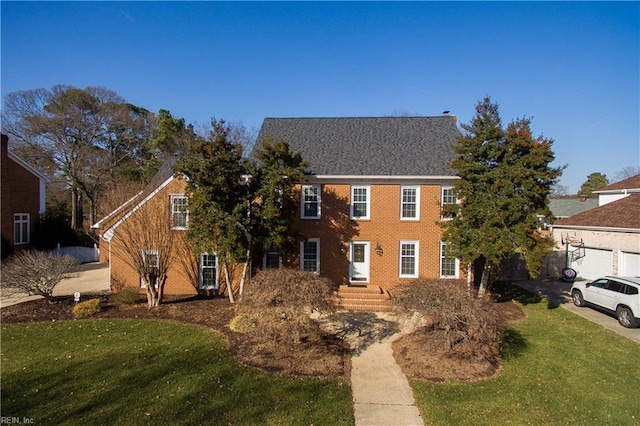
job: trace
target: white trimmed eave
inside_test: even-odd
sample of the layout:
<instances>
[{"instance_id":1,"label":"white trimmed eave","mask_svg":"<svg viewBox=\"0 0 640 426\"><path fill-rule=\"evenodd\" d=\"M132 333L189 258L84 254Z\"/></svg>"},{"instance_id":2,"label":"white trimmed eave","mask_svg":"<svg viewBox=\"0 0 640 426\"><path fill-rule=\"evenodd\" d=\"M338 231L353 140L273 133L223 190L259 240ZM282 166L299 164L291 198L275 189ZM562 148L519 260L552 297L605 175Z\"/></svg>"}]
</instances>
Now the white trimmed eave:
<instances>
[{"instance_id":1,"label":"white trimmed eave","mask_svg":"<svg viewBox=\"0 0 640 426\"><path fill-rule=\"evenodd\" d=\"M600 195L606 195L623 194L627 194L640 193L640 188L633 188L629 189L623 189L609 190L605 190L593 191L593 193Z\"/></svg>"},{"instance_id":2,"label":"white trimmed eave","mask_svg":"<svg viewBox=\"0 0 640 426\"><path fill-rule=\"evenodd\" d=\"M414 183L419 183L438 184L445 183L450 184L451 182L460 179L456 176L423 176L401 175L394 176L374 175L307 175L308 181L322 183L322 182L331 183L351 183L356 182L360 183L365 182L381 184L390 184L405 183L409 182Z\"/></svg>"},{"instance_id":3,"label":"white trimmed eave","mask_svg":"<svg viewBox=\"0 0 640 426\"><path fill-rule=\"evenodd\" d=\"M627 233L636 233L640 234L640 228L626 228L614 227L592 226L588 226L566 225L551 225L551 228L579 230L594 231L606 232Z\"/></svg>"},{"instance_id":4,"label":"white trimmed eave","mask_svg":"<svg viewBox=\"0 0 640 426\"><path fill-rule=\"evenodd\" d=\"M130 217L134 213L144 205L148 201L156 195L163 189L171 183L175 178L174 176L171 176L157 188L136 205L113 225L107 230L103 233L102 238L106 241L110 242L115 234L116 229Z\"/></svg>"},{"instance_id":5,"label":"white trimmed eave","mask_svg":"<svg viewBox=\"0 0 640 426\"><path fill-rule=\"evenodd\" d=\"M102 229L106 222L121 212L143 193L143 191L139 192L117 208L102 219L91 226L92 229Z\"/></svg>"}]
</instances>

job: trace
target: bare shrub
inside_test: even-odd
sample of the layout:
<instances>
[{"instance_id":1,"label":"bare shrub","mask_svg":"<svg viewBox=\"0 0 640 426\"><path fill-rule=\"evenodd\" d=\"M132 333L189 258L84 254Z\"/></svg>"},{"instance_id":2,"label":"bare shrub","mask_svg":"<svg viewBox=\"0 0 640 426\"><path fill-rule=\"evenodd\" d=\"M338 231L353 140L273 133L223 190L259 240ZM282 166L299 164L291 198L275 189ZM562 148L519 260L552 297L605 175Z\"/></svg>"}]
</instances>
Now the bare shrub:
<instances>
[{"instance_id":1,"label":"bare shrub","mask_svg":"<svg viewBox=\"0 0 640 426\"><path fill-rule=\"evenodd\" d=\"M333 312L335 308L333 301L333 283L329 280L312 273L289 269L260 271L252 281L250 286L245 290L238 308L238 316L245 316L244 322L250 318L255 325L254 332L260 333L265 339L282 342L286 341L299 343L310 335L321 334L319 325L309 317L314 310L326 313Z\"/></svg>"},{"instance_id":2,"label":"bare shrub","mask_svg":"<svg viewBox=\"0 0 640 426\"><path fill-rule=\"evenodd\" d=\"M54 252L32 251L24 251L14 255L5 261L2 266L2 282L3 292L8 293L16 292L42 296L49 300L53 300L53 289L62 279L71 278L78 275L73 270L80 262L69 255L59 255Z\"/></svg>"},{"instance_id":3,"label":"bare shrub","mask_svg":"<svg viewBox=\"0 0 640 426\"><path fill-rule=\"evenodd\" d=\"M448 356L464 359L482 356L488 359L495 359L497 355L496 345L500 337L500 328L498 324L497 315L489 302L470 296L467 292L466 284L461 280L436 280L418 279L411 283L401 286L396 295L396 304L405 310L416 311L432 320L431 325L433 332L441 334L444 347L448 352Z\"/></svg>"}]
</instances>

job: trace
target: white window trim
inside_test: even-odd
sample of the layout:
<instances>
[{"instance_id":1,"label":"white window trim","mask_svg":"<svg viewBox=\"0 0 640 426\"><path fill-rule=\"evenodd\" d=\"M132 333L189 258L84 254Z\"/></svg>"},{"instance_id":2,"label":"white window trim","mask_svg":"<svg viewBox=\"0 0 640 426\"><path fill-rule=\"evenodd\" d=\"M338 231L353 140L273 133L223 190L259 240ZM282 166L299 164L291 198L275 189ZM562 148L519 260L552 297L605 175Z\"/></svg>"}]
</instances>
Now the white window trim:
<instances>
[{"instance_id":1,"label":"white window trim","mask_svg":"<svg viewBox=\"0 0 640 426\"><path fill-rule=\"evenodd\" d=\"M171 224L171 230L184 230L188 229L189 218L189 214L188 203L189 202L188 197L184 194L170 194L170 202ZM183 212L186 216L186 226L174 226L174 214L179 213L174 211L174 199L186 199L187 204L187 211Z\"/></svg>"},{"instance_id":2,"label":"white window trim","mask_svg":"<svg viewBox=\"0 0 640 426\"><path fill-rule=\"evenodd\" d=\"M188 229L189 218L189 214L188 203L189 202L188 197L184 194L170 194L170 200L171 220L172 230L184 230ZM186 201L187 211L183 212L186 216L185 221L187 226L174 226L173 221L174 214L181 213L181 212L174 211L174 201L177 199L185 199Z\"/></svg>"},{"instance_id":3,"label":"white window trim","mask_svg":"<svg viewBox=\"0 0 640 426\"><path fill-rule=\"evenodd\" d=\"M14 240L14 245L20 245L29 244L30 240L30 213L14 213L13 218ZM27 224L26 225L26 231L24 236L21 230L23 225ZM20 225L19 227L20 231L16 233L16 225ZM26 220L23 220L22 216L26 216Z\"/></svg>"},{"instance_id":4,"label":"white window trim","mask_svg":"<svg viewBox=\"0 0 640 426\"><path fill-rule=\"evenodd\" d=\"M316 242L316 271L310 271L319 274L320 272L320 238L310 238L300 243L300 269L304 271L304 254L305 254L304 250L304 246L305 242Z\"/></svg>"},{"instance_id":5,"label":"white window trim","mask_svg":"<svg viewBox=\"0 0 640 426\"><path fill-rule=\"evenodd\" d=\"M371 191L370 186L366 185L355 185L351 186L350 197L350 218L356 220L369 220L371 215ZM367 211L365 216L361 216L355 217L354 214L354 189L366 189L366 209Z\"/></svg>"},{"instance_id":6,"label":"white window trim","mask_svg":"<svg viewBox=\"0 0 640 426\"><path fill-rule=\"evenodd\" d=\"M321 219L321 189L322 191L321 185L302 185L301 190L301 200L300 207L301 205L300 215L301 219ZM318 207L316 213L316 215L312 216L305 216L305 188L315 188L317 192L317 201Z\"/></svg>"},{"instance_id":7,"label":"white window trim","mask_svg":"<svg viewBox=\"0 0 640 426\"><path fill-rule=\"evenodd\" d=\"M450 217L445 217L442 213L444 213L444 206L452 204L453 203L444 203L444 199L445 199L444 195L444 191L447 190L453 190L453 186L442 186L441 189L441 197L440 202L441 212L441 220L448 221L446 220L451 220L454 218ZM459 204L459 200L458 200L457 196L454 195L456 199L456 200L455 204Z\"/></svg>"},{"instance_id":8,"label":"white window trim","mask_svg":"<svg viewBox=\"0 0 640 426\"><path fill-rule=\"evenodd\" d=\"M152 266L155 267L159 268L159 251L155 249L149 249L147 250L142 250L142 256L144 261L146 262L146 257L151 254L154 254L156 257L156 264ZM142 288L146 288L146 282L144 278L145 277L141 277L140 283L140 287ZM156 281L155 285L156 289L158 287L158 283Z\"/></svg>"},{"instance_id":9,"label":"white window trim","mask_svg":"<svg viewBox=\"0 0 640 426\"><path fill-rule=\"evenodd\" d=\"M405 221L420 221L420 186L401 186L400 191L400 220ZM403 206L406 204L413 204L411 203L405 203L403 199L404 191L406 189L414 189L416 192L416 199L415 203L416 209L416 217L403 217Z\"/></svg>"},{"instance_id":10,"label":"white window trim","mask_svg":"<svg viewBox=\"0 0 640 426\"><path fill-rule=\"evenodd\" d=\"M276 251L269 251L263 255L262 263L262 267L263 269L267 269L267 258L268 254L272 254L273 253L278 254L278 268L276 269L282 269L282 256L280 252Z\"/></svg>"},{"instance_id":11,"label":"white window trim","mask_svg":"<svg viewBox=\"0 0 640 426\"><path fill-rule=\"evenodd\" d=\"M198 284L200 289L204 290L208 290L212 289L216 290L219 289L219 259L215 253L211 254L205 252L200 255L199 262L199 268ZM215 260L215 265L212 267L215 268L215 275L214 284L213 288L207 287L203 287L204 276L203 274L204 266L203 264L204 256L208 256L210 255L214 256Z\"/></svg>"},{"instance_id":12,"label":"white window trim","mask_svg":"<svg viewBox=\"0 0 640 426\"><path fill-rule=\"evenodd\" d=\"M400 278L417 278L419 275L419 241L413 240L401 240L399 244L399 250L398 255L399 265L398 263L399 268L398 270ZM415 270L413 274L403 274L402 269L402 259L403 261L402 248L403 244L410 244L414 245L415 251L414 257L415 263Z\"/></svg>"},{"instance_id":13,"label":"white window trim","mask_svg":"<svg viewBox=\"0 0 640 426\"><path fill-rule=\"evenodd\" d=\"M440 242L440 246L439 267L439 274L440 278L448 278L455 279L459 278L459 259L455 257L455 271L454 275L444 275L443 272L442 263L445 257L444 252L446 244L444 242Z\"/></svg>"}]
</instances>

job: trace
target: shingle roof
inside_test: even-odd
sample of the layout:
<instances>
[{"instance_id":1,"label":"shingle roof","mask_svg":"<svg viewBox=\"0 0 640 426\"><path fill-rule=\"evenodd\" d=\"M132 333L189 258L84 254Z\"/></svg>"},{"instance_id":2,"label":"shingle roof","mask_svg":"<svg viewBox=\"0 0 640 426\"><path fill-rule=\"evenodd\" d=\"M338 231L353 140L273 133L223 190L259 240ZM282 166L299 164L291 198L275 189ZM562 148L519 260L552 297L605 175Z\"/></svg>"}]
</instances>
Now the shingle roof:
<instances>
[{"instance_id":1,"label":"shingle roof","mask_svg":"<svg viewBox=\"0 0 640 426\"><path fill-rule=\"evenodd\" d=\"M637 175L612 184L605 187L595 192L597 193L603 191L621 190L628 189L640 189L640 174Z\"/></svg>"},{"instance_id":2,"label":"shingle roof","mask_svg":"<svg viewBox=\"0 0 640 426\"><path fill-rule=\"evenodd\" d=\"M439 117L388 117L324 118L266 118L259 132L256 147L270 135L276 140L285 140L293 150L301 153L304 160L309 163L309 172L313 175L370 176L455 176L455 171L447 166L454 157L454 147L460 134L453 115Z\"/></svg>"},{"instance_id":3,"label":"shingle roof","mask_svg":"<svg viewBox=\"0 0 640 426\"><path fill-rule=\"evenodd\" d=\"M577 197L573 197L571 198L551 198L549 201L549 207L553 215L557 218L562 218L574 215L596 207L597 207L599 203L597 198L588 198L581 200Z\"/></svg>"},{"instance_id":4,"label":"shingle roof","mask_svg":"<svg viewBox=\"0 0 640 426\"><path fill-rule=\"evenodd\" d=\"M556 221L555 225L568 226L582 226L606 228L640 229L640 194L631 194L619 200L586 211L573 216Z\"/></svg>"}]
</instances>

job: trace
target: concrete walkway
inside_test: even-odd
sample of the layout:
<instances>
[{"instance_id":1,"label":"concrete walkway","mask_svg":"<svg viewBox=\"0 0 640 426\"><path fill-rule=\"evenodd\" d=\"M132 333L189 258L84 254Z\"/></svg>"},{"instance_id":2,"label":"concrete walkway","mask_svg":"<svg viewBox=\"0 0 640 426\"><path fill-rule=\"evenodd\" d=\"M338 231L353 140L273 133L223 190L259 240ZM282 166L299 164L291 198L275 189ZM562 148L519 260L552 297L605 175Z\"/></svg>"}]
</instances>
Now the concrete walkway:
<instances>
[{"instance_id":1,"label":"concrete walkway","mask_svg":"<svg viewBox=\"0 0 640 426\"><path fill-rule=\"evenodd\" d=\"M392 313L352 312L347 311L317 318L324 329L328 332L334 334L349 344L352 354L351 382L355 421L355 426L396 425L424 425L414 401L413 394L406 377L393 357L392 342L403 335L412 332L420 323L419 317L401 318Z\"/></svg>"},{"instance_id":2,"label":"concrete walkway","mask_svg":"<svg viewBox=\"0 0 640 426\"><path fill-rule=\"evenodd\" d=\"M61 281L53 290L53 296L71 296L77 291L81 293L81 299L83 294L100 294L110 292L109 273L109 268L107 263L96 263L98 262L79 265L76 270L78 273L76 277L66 279ZM26 294L12 294L0 297L0 307L2 308L24 302L41 298L41 296L30 296Z\"/></svg>"},{"instance_id":3,"label":"concrete walkway","mask_svg":"<svg viewBox=\"0 0 640 426\"><path fill-rule=\"evenodd\" d=\"M423 421L415 404L412 391L406 377L393 357L392 342L401 335L395 334L379 342L374 343L352 358L352 365L351 380L353 396L355 421L355 426L392 425L424 425Z\"/></svg>"}]
</instances>

